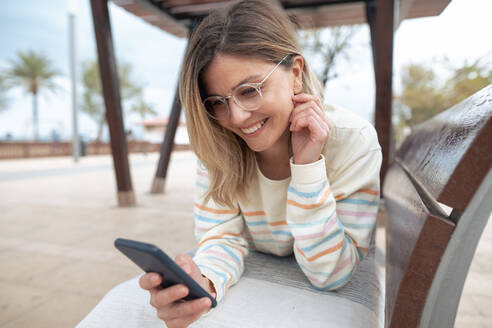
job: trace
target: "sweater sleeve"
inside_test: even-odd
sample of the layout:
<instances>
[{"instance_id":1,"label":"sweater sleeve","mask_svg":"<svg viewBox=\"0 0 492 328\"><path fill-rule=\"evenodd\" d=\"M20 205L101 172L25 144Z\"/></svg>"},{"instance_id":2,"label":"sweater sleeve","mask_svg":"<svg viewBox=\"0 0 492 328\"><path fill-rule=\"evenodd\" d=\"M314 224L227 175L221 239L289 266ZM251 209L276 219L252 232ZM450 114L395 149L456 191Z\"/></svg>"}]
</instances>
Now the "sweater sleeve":
<instances>
[{"instance_id":1,"label":"sweater sleeve","mask_svg":"<svg viewBox=\"0 0 492 328\"><path fill-rule=\"evenodd\" d=\"M193 259L200 269L201 273L213 283L217 294L217 301L221 300L228 288L235 284L239 279L244 269L244 259L248 252L247 242L243 236L244 222L239 207L235 208L224 208L215 203L212 199L207 202L203 199L209 184L208 174L205 168L199 163L197 170L197 180L195 188L194 218L195 226L195 236L199 242L199 246Z\"/></svg>"},{"instance_id":2,"label":"sweater sleeve","mask_svg":"<svg viewBox=\"0 0 492 328\"><path fill-rule=\"evenodd\" d=\"M381 152L374 129L370 126L369 131L362 132L354 145L347 145L350 154L329 181L327 177L324 157L316 162L305 165L296 165L291 162L292 177L288 192L287 209L287 222L294 238L294 252L297 262L314 287L323 290L335 290L346 284L356 269L361 259L367 254L371 235L376 223L376 218L379 202L379 174L381 162Z\"/></svg>"}]
</instances>

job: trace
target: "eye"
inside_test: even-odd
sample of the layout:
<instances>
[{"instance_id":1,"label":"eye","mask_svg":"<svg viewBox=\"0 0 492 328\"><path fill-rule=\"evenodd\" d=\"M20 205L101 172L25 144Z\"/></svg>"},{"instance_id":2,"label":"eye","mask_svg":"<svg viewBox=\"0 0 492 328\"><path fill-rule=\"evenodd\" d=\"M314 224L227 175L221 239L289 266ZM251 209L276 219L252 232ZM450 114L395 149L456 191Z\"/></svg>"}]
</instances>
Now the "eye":
<instances>
[{"instance_id":1,"label":"eye","mask_svg":"<svg viewBox=\"0 0 492 328\"><path fill-rule=\"evenodd\" d=\"M211 100L211 105L214 106L218 106L224 103L220 100L218 99L214 99L216 100Z\"/></svg>"},{"instance_id":2,"label":"eye","mask_svg":"<svg viewBox=\"0 0 492 328\"><path fill-rule=\"evenodd\" d=\"M239 93L241 97L253 97L257 95L257 90L255 88L251 87L245 87L241 89Z\"/></svg>"}]
</instances>

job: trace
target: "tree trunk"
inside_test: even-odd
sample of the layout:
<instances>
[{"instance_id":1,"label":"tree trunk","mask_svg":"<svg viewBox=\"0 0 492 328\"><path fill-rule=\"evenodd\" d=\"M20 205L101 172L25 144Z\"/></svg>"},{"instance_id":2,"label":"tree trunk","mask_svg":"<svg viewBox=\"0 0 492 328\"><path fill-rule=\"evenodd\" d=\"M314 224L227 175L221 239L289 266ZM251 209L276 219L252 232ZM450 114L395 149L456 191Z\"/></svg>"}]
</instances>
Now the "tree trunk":
<instances>
[{"instance_id":1,"label":"tree trunk","mask_svg":"<svg viewBox=\"0 0 492 328\"><path fill-rule=\"evenodd\" d=\"M38 109L38 104L37 95L38 94L34 93L32 95L32 105L33 125L33 131L34 141L39 141L39 128Z\"/></svg>"}]
</instances>

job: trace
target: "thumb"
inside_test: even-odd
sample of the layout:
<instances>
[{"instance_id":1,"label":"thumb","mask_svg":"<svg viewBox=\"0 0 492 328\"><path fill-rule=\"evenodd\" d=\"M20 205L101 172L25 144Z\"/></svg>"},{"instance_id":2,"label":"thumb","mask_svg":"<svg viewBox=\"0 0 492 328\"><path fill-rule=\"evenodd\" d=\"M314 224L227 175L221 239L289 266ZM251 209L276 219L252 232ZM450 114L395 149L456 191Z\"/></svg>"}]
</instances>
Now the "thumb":
<instances>
[{"instance_id":1,"label":"thumb","mask_svg":"<svg viewBox=\"0 0 492 328\"><path fill-rule=\"evenodd\" d=\"M183 255L178 255L175 260L175 261L181 268L184 271L189 275L193 274L192 273L192 267L191 263L193 262L190 256L189 256L185 254L181 254Z\"/></svg>"}]
</instances>

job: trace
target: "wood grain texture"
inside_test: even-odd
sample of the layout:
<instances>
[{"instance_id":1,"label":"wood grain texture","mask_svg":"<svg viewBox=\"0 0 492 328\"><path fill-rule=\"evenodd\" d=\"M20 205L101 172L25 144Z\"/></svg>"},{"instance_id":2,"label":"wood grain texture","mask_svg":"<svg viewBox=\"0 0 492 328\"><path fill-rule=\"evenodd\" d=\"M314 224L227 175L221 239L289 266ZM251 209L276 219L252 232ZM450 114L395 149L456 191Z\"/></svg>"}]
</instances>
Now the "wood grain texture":
<instances>
[{"instance_id":1,"label":"wood grain texture","mask_svg":"<svg viewBox=\"0 0 492 328\"><path fill-rule=\"evenodd\" d=\"M397 163L393 163L388 172L385 185L385 200L388 216L386 238L387 245L386 260L386 321L390 327L417 327L431 283L454 227L454 223L448 220L436 209L427 207L406 173Z\"/></svg>"},{"instance_id":2,"label":"wood grain texture","mask_svg":"<svg viewBox=\"0 0 492 328\"><path fill-rule=\"evenodd\" d=\"M425 187L430 194L438 201L450 207L455 208L463 212L490 168L492 163L492 84L469 98L414 129L411 137L407 138L396 155L405 163L411 172Z\"/></svg>"},{"instance_id":3,"label":"wood grain texture","mask_svg":"<svg viewBox=\"0 0 492 328\"><path fill-rule=\"evenodd\" d=\"M113 43L108 9L107 0L91 0L91 6L95 33L97 45L98 59L106 112L106 118L109 128L112 153L115 172L117 183L118 192L128 192L125 194L133 194L133 190L128 159L128 152L122 112L119 84ZM118 197L118 201L125 200L119 203L120 206L135 205L135 198L128 197L124 198Z\"/></svg>"},{"instance_id":4,"label":"wood grain texture","mask_svg":"<svg viewBox=\"0 0 492 328\"><path fill-rule=\"evenodd\" d=\"M205 17L210 11L224 6L230 3L230 0L111 0L117 5L157 27L178 37L186 37L186 31L192 19ZM361 24L366 22L364 6L369 0L282 0L277 1L298 24L300 28L321 28L331 26L354 24ZM422 17L439 15L446 7L451 0L416 0L411 3L399 19ZM148 11L154 12L151 16Z\"/></svg>"},{"instance_id":5,"label":"wood grain texture","mask_svg":"<svg viewBox=\"0 0 492 328\"><path fill-rule=\"evenodd\" d=\"M397 153L386 177L383 192L388 212L386 238L387 244L386 281L386 324L390 327L418 327L420 322L429 291L455 228L459 225L459 216L466 208L490 169L492 162L492 85L480 91L466 100L416 127ZM454 209L450 217L443 211L440 202Z\"/></svg>"}]
</instances>

